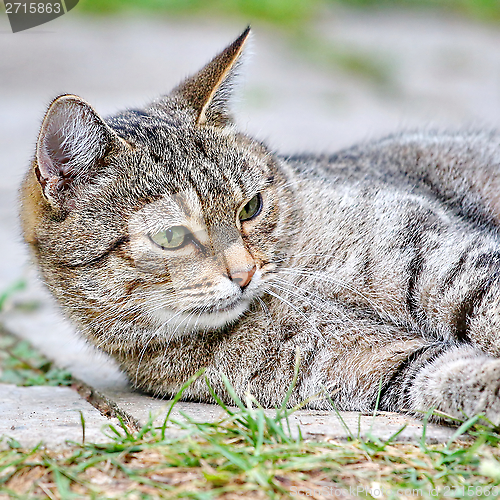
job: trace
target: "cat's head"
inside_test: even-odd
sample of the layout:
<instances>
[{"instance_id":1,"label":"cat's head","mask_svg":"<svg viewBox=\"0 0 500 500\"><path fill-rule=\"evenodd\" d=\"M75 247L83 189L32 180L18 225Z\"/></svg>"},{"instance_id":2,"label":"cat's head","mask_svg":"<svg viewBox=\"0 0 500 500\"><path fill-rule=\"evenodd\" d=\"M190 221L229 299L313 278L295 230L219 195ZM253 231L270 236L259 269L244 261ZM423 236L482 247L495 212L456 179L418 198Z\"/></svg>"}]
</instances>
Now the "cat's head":
<instances>
[{"instance_id":1,"label":"cat's head","mask_svg":"<svg viewBox=\"0 0 500 500\"><path fill-rule=\"evenodd\" d=\"M136 329L171 336L208 328L219 328L241 316L256 297L264 292L269 277L283 258L292 237L290 220L297 216L287 178L278 161L263 145L236 131L228 108L234 77L250 30L246 31L198 73L143 110L129 110L103 120L92 107L76 95L62 95L52 102L42 123L34 162L24 182L21 193L21 215L25 238L30 244L45 280L59 301L81 325L111 332L133 325Z\"/></svg>"}]
</instances>

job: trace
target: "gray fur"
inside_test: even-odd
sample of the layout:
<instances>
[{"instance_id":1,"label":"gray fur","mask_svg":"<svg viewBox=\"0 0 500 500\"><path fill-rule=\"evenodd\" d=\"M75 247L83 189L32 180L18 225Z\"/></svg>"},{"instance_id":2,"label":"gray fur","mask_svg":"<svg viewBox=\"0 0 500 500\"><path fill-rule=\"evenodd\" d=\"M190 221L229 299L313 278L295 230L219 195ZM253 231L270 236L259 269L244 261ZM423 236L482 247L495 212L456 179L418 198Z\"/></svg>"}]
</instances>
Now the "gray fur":
<instances>
[{"instance_id":1,"label":"gray fur","mask_svg":"<svg viewBox=\"0 0 500 500\"><path fill-rule=\"evenodd\" d=\"M136 387L161 397L171 397L200 367L223 399L229 399L219 374L226 373L240 397L249 391L265 406L280 405L291 382L297 349L301 360L299 378L289 403L293 405L326 390L339 410L373 410L381 382L381 409L414 412L433 408L457 416L481 413L500 424L500 342L499 338L500 204L500 136L497 132L469 131L450 132L426 131L399 134L328 156L280 156L235 129L227 109L228 93L247 33L194 77L144 110L130 110L102 121L87 103L74 96L57 98L44 119L37 155L21 189L21 216L25 236L46 283L65 311L87 339L117 359ZM179 225L188 227L196 241L174 251L157 248L150 236ZM238 213L257 193L262 193L262 212L252 220L239 222ZM212 401L204 380L199 378L184 394L188 399ZM72 146L71 140L87 132L103 142L86 153ZM80 116L79 131L61 139L50 124L66 120L62 133ZM310 407L332 408L328 398L309 402ZM240 288L234 276L251 276L248 286Z\"/></svg>"}]
</instances>

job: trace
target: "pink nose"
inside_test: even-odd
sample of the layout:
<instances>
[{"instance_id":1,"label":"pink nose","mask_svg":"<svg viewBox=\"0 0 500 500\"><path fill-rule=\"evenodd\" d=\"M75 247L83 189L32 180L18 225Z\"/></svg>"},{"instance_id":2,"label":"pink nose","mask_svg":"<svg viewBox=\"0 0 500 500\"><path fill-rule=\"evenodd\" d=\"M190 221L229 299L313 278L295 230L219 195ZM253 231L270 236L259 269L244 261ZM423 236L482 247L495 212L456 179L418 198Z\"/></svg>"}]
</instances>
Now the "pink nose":
<instances>
[{"instance_id":1,"label":"pink nose","mask_svg":"<svg viewBox=\"0 0 500 500\"><path fill-rule=\"evenodd\" d=\"M256 270L256 266L254 264L253 268L247 271L239 271L232 273L231 273L230 277L232 281L239 285L241 288L245 288L250 282Z\"/></svg>"}]
</instances>

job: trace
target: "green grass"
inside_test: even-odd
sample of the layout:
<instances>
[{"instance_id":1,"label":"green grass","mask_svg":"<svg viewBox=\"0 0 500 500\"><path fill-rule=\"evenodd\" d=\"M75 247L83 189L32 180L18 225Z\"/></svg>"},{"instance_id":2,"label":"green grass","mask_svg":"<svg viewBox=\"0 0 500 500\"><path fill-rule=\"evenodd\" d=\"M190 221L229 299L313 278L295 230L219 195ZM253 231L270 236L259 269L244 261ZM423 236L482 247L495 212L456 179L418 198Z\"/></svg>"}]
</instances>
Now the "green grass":
<instances>
[{"instance_id":1,"label":"green grass","mask_svg":"<svg viewBox=\"0 0 500 500\"><path fill-rule=\"evenodd\" d=\"M250 398L244 403L235 397L235 410L220 403L227 416L216 423L198 423L184 415L185 421L171 422L167 416L162 425L154 425L152 417L141 430L133 432L123 423L119 426L110 425L106 431L110 439L106 444L73 444L68 450L55 452L37 447L25 451L15 441L5 438L5 450L0 453L0 492L13 499L43 498L60 499L83 498L191 498L196 499L229 498L308 498L319 492L340 496L342 492L349 498L372 498L378 489L384 492L384 498L416 498L406 492L416 493L419 498L474 498L500 495L500 455L498 445L500 435L486 427L474 427L474 440L465 444L458 441L462 432L478 420L466 423L447 444L428 446L423 438L419 444L397 443L372 439L319 443L302 440L300 431L292 436L287 422L288 412L279 408L275 417L270 417ZM168 431L174 424L185 433L172 438Z\"/></svg>"},{"instance_id":2,"label":"green grass","mask_svg":"<svg viewBox=\"0 0 500 500\"><path fill-rule=\"evenodd\" d=\"M357 48L346 46L340 46L332 42L325 40L310 32L303 30L300 34L296 34L290 37L290 43L294 47L308 60L326 69L330 69L335 72L340 70L353 76L362 78L371 82L382 88L392 88L394 84L393 73L393 69L391 63L379 53L364 51Z\"/></svg>"},{"instance_id":3,"label":"green grass","mask_svg":"<svg viewBox=\"0 0 500 500\"><path fill-rule=\"evenodd\" d=\"M29 342L19 339L6 330L1 324L0 327L0 383L8 383L20 386L49 385L53 386L60 385L71 385L73 381L71 375L68 371L55 367L52 362L47 359L35 350Z\"/></svg>"},{"instance_id":4,"label":"green grass","mask_svg":"<svg viewBox=\"0 0 500 500\"><path fill-rule=\"evenodd\" d=\"M497 0L338 0L337 3L359 8L405 8L435 10L460 14L466 17L490 22L493 21L500 22L500 2ZM327 0L332 4L335 0Z\"/></svg>"},{"instance_id":5,"label":"green grass","mask_svg":"<svg viewBox=\"0 0 500 500\"><path fill-rule=\"evenodd\" d=\"M23 291L26 287L26 282L23 280L18 280L13 283L2 291L0 294L0 312L2 312L10 299L15 296L17 292Z\"/></svg>"},{"instance_id":6,"label":"green grass","mask_svg":"<svg viewBox=\"0 0 500 500\"><path fill-rule=\"evenodd\" d=\"M366 9L383 8L403 8L437 10L456 13L471 18L487 21L500 21L500 2L496 0L143 0L139 1L135 0L80 0L78 11L101 14L114 14L124 12L164 13L166 15L191 15L195 14L208 15L220 17L225 16L238 17L244 22L264 21L282 27L301 27L321 14L322 9L337 5Z\"/></svg>"},{"instance_id":7,"label":"green grass","mask_svg":"<svg viewBox=\"0 0 500 500\"><path fill-rule=\"evenodd\" d=\"M0 321L0 383L8 383L22 386L45 385L71 385L73 381L70 373L54 366L52 362L43 356L28 342L20 339L8 331ZM26 287L24 280L18 280L0 293L0 314L9 306L18 311L28 312L38 306L35 302L16 302L16 296L18 292L23 291Z\"/></svg>"},{"instance_id":8,"label":"green grass","mask_svg":"<svg viewBox=\"0 0 500 500\"><path fill-rule=\"evenodd\" d=\"M167 15L209 15L213 17L238 17L244 23L259 21L267 22L280 26L296 26L312 19L317 12L319 7L323 4L323 0L143 0L139 2L135 0L81 0L78 6L80 12L99 14L136 13L163 13Z\"/></svg>"}]
</instances>

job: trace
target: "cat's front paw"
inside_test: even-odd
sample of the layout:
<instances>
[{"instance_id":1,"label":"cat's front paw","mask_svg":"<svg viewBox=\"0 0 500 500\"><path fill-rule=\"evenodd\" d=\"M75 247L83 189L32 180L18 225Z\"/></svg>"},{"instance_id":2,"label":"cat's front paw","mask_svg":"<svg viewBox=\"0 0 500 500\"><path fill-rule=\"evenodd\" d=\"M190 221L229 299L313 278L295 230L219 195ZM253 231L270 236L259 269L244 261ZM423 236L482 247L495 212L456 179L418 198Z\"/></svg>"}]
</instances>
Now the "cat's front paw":
<instances>
[{"instance_id":1,"label":"cat's front paw","mask_svg":"<svg viewBox=\"0 0 500 500\"><path fill-rule=\"evenodd\" d=\"M496 426L500 425L500 360L471 347L457 347L443 354L430 364L423 368L416 377L410 393L413 409L425 411L434 408L439 411L459 418L470 417L480 414Z\"/></svg>"}]
</instances>

